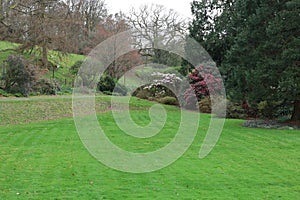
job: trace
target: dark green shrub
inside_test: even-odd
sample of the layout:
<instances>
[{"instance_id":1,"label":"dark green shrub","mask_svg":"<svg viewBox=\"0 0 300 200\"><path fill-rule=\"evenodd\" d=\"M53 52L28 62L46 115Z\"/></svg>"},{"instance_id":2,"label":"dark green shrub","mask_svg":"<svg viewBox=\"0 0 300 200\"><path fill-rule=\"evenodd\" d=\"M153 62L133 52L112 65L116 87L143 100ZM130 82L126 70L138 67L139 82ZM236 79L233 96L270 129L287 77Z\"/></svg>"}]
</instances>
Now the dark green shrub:
<instances>
[{"instance_id":1,"label":"dark green shrub","mask_svg":"<svg viewBox=\"0 0 300 200\"><path fill-rule=\"evenodd\" d=\"M242 107L245 109L245 112L249 118L257 118L259 114L258 114L259 112L257 106L258 105L250 105L246 107Z\"/></svg>"},{"instance_id":2,"label":"dark green shrub","mask_svg":"<svg viewBox=\"0 0 300 200\"><path fill-rule=\"evenodd\" d=\"M17 97L22 97L24 96L20 93L15 93L14 96Z\"/></svg>"},{"instance_id":3,"label":"dark green shrub","mask_svg":"<svg viewBox=\"0 0 300 200\"><path fill-rule=\"evenodd\" d=\"M218 110L222 108L218 108L218 106L225 106L224 104L226 103L226 116L222 116L219 114L217 114L217 117L220 117L225 118L223 117L229 118L240 119L244 119L248 117L247 115L247 111L245 110L241 104L232 102L228 100L222 102L218 102L217 107L214 109Z\"/></svg>"},{"instance_id":4,"label":"dark green shrub","mask_svg":"<svg viewBox=\"0 0 300 200\"><path fill-rule=\"evenodd\" d=\"M226 118L243 119L245 119L247 116L245 109L242 107L243 106L237 103L229 102L227 104L226 114Z\"/></svg>"},{"instance_id":5,"label":"dark green shrub","mask_svg":"<svg viewBox=\"0 0 300 200\"><path fill-rule=\"evenodd\" d=\"M103 94L108 95L112 95L112 92L110 91L103 91Z\"/></svg>"},{"instance_id":6,"label":"dark green shrub","mask_svg":"<svg viewBox=\"0 0 300 200\"><path fill-rule=\"evenodd\" d=\"M108 95L113 95L113 93L117 94L118 96L123 95L123 96L127 95L128 90L127 89L125 86L119 83L116 83L114 79L110 76L108 75L104 75L100 77L100 81L98 82L97 87L99 91L104 93Z\"/></svg>"},{"instance_id":7,"label":"dark green shrub","mask_svg":"<svg viewBox=\"0 0 300 200\"><path fill-rule=\"evenodd\" d=\"M257 105L258 111L258 113L259 117L268 119L272 119L278 117L279 113L278 115L277 109L278 111L280 104L281 106L281 102L275 101L268 101L264 100L266 101L262 101Z\"/></svg>"},{"instance_id":8,"label":"dark green shrub","mask_svg":"<svg viewBox=\"0 0 300 200\"><path fill-rule=\"evenodd\" d=\"M286 118L290 118L293 112L293 107L294 109L293 103L286 101L287 102L282 102L280 106L278 106L276 110L276 114L277 118L281 118L282 119Z\"/></svg>"},{"instance_id":9,"label":"dark green shrub","mask_svg":"<svg viewBox=\"0 0 300 200\"><path fill-rule=\"evenodd\" d=\"M77 61L76 63L71 66L69 70L71 74L76 75L78 72L80 68L83 63L83 61Z\"/></svg>"},{"instance_id":10,"label":"dark green shrub","mask_svg":"<svg viewBox=\"0 0 300 200\"><path fill-rule=\"evenodd\" d=\"M2 89L0 89L0 96L7 97L11 96L11 94Z\"/></svg>"},{"instance_id":11,"label":"dark green shrub","mask_svg":"<svg viewBox=\"0 0 300 200\"><path fill-rule=\"evenodd\" d=\"M179 105L178 100L174 97L167 96L165 97L164 97L160 99L159 100L160 103L168 105Z\"/></svg>"},{"instance_id":12,"label":"dark green shrub","mask_svg":"<svg viewBox=\"0 0 300 200\"><path fill-rule=\"evenodd\" d=\"M198 105L199 103L199 106L200 112L205 113L211 113L211 101L209 97L206 97L199 101Z\"/></svg>"},{"instance_id":13,"label":"dark green shrub","mask_svg":"<svg viewBox=\"0 0 300 200\"><path fill-rule=\"evenodd\" d=\"M101 76L99 81L97 85L99 91L103 92L106 91L113 92L114 89L116 84L114 80L111 76L107 75L102 75L104 76Z\"/></svg>"},{"instance_id":14,"label":"dark green shrub","mask_svg":"<svg viewBox=\"0 0 300 200\"><path fill-rule=\"evenodd\" d=\"M2 75L1 79L4 83L4 90L10 93L20 93L24 96L28 96L31 91L32 93L32 88L36 80L36 74L37 74L34 66L27 60L21 56L17 55L12 55L7 58L5 66L5 70Z\"/></svg>"}]
</instances>

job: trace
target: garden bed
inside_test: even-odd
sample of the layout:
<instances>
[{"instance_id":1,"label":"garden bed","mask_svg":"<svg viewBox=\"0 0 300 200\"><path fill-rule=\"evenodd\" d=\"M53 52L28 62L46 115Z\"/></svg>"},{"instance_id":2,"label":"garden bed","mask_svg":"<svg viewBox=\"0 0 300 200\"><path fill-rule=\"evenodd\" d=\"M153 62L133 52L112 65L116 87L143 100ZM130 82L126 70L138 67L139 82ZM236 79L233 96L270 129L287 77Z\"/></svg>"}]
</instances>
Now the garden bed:
<instances>
[{"instance_id":1,"label":"garden bed","mask_svg":"<svg viewBox=\"0 0 300 200\"><path fill-rule=\"evenodd\" d=\"M282 122L275 120L248 120L242 124L242 126L252 128L263 128L272 129L289 130L300 130L300 125L296 124L294 124L286 122Z\"/></svg>"}]
</instances>

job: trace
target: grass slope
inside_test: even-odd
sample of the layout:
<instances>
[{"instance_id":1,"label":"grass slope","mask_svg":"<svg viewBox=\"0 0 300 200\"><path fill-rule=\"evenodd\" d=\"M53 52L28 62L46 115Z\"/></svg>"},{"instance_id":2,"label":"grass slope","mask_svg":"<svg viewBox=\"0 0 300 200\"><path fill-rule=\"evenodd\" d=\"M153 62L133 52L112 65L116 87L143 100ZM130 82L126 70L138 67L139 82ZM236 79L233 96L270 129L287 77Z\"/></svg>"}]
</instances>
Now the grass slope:
<instances>
[{"instance_id":1,"label":"grass slope","mask_svg":"<svg viewBox=\"0 0 300 200\"><path fill-rule=\"evenodd\" d=\"M0 50L13 49L17 47L19 45L15 44L8 42L4 41L0 41ZM12 51L2 51L4 52L0 52L0 60L1 66L2 64L7 58L11 53L15 53Z\"/></svg>"},{"instance_id":2,"label":"grass slope","mask_svg":"<svg viewBox=\"0 0 300 200\"><path fill-rule=\"evenodd\" d=\"M60 82L63 86L72 87L74 76L73 78L69 71L70 67L78 61L84 60L86 57L82 55L73 54L69 54L62 56L60 52L54 51L49 51L49 53L48 58L50 62L60 67L56 69L55 68L54 77L54 78ZM0 41L0 50L11 49L15 48L19 45L5 41ZM3 63L7 58L10 54L15 53L14 51L2 51L4 52L0 52L0 63ZM44 76L47 78L53 78L53 71L51 70ZM25 55L26 57L29 55ZM0 73L2 73L1 69Z\"/></svg>"},{"instance_id":3,"label":"grass slope","mask_svg":"<svg viewBox=\"0 0 300 200\"><path fill-rule=\"evenodd\" d=\"M202 160L198 159L199 150L209 123L210 115L201 115L200 127L194 142L186 153L181 158L171 165L161 170L152 173L140 174L125 173L113 170L100 163L89 154L82 144L76 131L73 120L69 117L60 119L16 125L12 124L0 127L0 199L297 199L300 195L300 144L300 131L278 130L250 129L239 126L242 120L227 120L219 142L209 156ZM135 152L147 152L161 147L168 143L174 135L180 119L180 114L175 107L167 107L168 113L168 120L164 129L157 136L147 139L138 139L127 136L117 127L110 112L99 113L98 118L110 139L116 144L125 149ZM147 108L153 104L149 102L133 99L131 104L135 108L132 112L132 118L142 124L147 124L149 120ZM18 107L33 102L40 105L46 102L51 107L58 102L68 105L69 99L54 99L50 100L34 100L18 102L14 101L1 101L1 113L4 104L10 104ZM97 101L107 105L109 97L100 97ZM42 113L42 105L35 113ZM123 103L122 98L119 103ZM5 115L9 115L8 111Z\"/></svg>"},{"instance_id":4,"label":"grass slope","mask_svg":"<svg viewBox=\"0 0 300 200\"><path fill-rule=\"evenodd\" d=\"M38 97L24 98L6 98L0 99L0 126L10 125L17 124L24 124L34 122L49 120L58 119L66 117L73 117L72 106L72 96L36 96ZM110 110L110 106L111 96L97 96L95 103L96 107L96 111L101 113ZM137 98L131 98L131 109L136 110L151 106L153 102L141 100ZM125 97L119 97L118 100L119 104L125 103Z\"/></svg>"},{"instance_id":5,"label":"grass slope","mask_svg":"<svg viewBox=\"0 0 300 200\"><path fill-rule=\"evenodd\" d=\"M57 66L59 66L59 68L55 69L54 74L54 78L60 82L61 84L62 85L71 88L74 81L74 77L73 76L70 72L69 70L71 66L75 64L77 61L81 61L85 59L86 57L82 55L72 54L68 54L64 56L60 56L59 53L60 52L50 51L49 56L49 61ZM53 70L50 70L45 76L51 79L53 78Z\"/></svg>"}]
</instances>

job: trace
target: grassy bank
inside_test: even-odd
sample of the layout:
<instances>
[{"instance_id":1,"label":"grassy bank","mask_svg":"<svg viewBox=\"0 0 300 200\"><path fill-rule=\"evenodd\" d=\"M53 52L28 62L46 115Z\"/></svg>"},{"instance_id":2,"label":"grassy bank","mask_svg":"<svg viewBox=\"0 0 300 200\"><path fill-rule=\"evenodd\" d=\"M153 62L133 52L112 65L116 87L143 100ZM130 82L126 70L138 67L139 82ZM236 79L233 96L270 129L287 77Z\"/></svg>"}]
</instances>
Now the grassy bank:
<instances>
[{"instance_id":1,"label":"grassy bank","mask_svg":"<svg viewBox=\"0 0 300 200\"><path fill-rule=\"evenodd\" d=\"M41 96L26 98L0 98L0 126L10 125L17 124L25 124L33 122L65 118L66 117L73 117L72 104L72 95L69 96ZM97 96L95 102L96 112L100 113L109 111L111 106L111 96ZM148 101L144 101L137 98L131 98L131 109L137 110L138 109L143 109L154 104ZM117 101L121 104L125 104L125 97L119 97Z\"/></svg>"},{"instance_id":2,"label":"grassy bank","mask_svg":"<svg viewBox=\"0 0 300 200\"><path fill-rule=\"evenodd\" d=\"M71 66L75 64L77 61L81 61L85 59L87 57L83 55L73 54L67 54L63 55L61 52L55 51L49 51L49 53L48 58L50 62L56 66L60 66L54 70L54 78L59 81L60 84L64 87L71 88L73 83L74 79L73 75L71 74L69 70ZM14 54L17 52L11 50L7 51L3 50L10 49L14 49L18 47L18 44L11 43L6 41L0 41L0 53L0 76L3 70L2 67L3 63L8 57L9 55ZM52 79L53 77L53 70L51 69L45 74L43 74L44 78ZM29 55L25 53L24 54L25 57L29 57L34 60L34 55ZM32 64L36 64L38 63L34 63Z\"/></svg>"}]
</instances>

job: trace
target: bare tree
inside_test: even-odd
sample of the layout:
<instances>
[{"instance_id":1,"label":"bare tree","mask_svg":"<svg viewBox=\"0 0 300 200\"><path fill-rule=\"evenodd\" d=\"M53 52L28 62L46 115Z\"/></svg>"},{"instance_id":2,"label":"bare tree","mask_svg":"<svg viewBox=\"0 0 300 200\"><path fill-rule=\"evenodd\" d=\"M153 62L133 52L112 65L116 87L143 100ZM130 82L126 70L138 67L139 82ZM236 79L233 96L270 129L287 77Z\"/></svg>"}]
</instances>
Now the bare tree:
<instances>
[{"instance_id":1,"label":"bare tree","mask_svg":"<svg viewBox=\"0 0 300 200\"><path fill-rule=\"evenodd\" d=\"M8 39L8 40L21 43L17 50L20 51L38 52L40 54L42 66L47 67L48 65L48 51L55 48L66 49L67 42L66 41L66 36L67 32L65 28L65 15L67 8L63 1L57 0L13 0L6 6L6 10L4 14L1 22L5 30L3 36L2 34L3 39Z\"/></svg>"},{"instance_id":2,"label":"bare tree","mask_svg":"<svg viewBox=\"0 0 300 200\"><path fill-rule=\"evenodd\" d=\"M93 32L97 31L96 30L97 25L107 16L107 9L106 9L104 0L67 0L66 3L69 7L70 10L69 15L73 17L70 18L73 18L77 20L81 26L80 28L85 31L83 32L88 36Z\"/></svg>"},{"instance_id":3,"label":"bare tree","mask_svg":"<svg viewBox=\"0 0 300 200\"><path fill-rule=\"evenodd\" d=\"M6 28L8 28L8 26L5 22L5 20L7 16L7 11L9 6L8 5L9 1L5 0L0 0L0 38L1 40L5 38L2 37L7 34L3 34L6 32Z\"/></svg>"},{"instance_id":4,"label":"bare tree","mask_svg":"<svg viewBox=\"0 0 300 200\"><path fill-rule=\"evenodd\" d=\"M22 28L25 24L23 19L24 17L24 13L21 13L21 14L17 16L15 11L12 9L15 8L19 1L17 0L0 0L0 29L1 33L0 38L1 40L14 41L19 41L21 37L23 31L19 31L21 26Z\"/></svg>"},{"instance_id":5,"label":"bare tree","mask_svg":"<svg viewBox=\"0 0 300 200\"><path fill-rule=\"evenodd\" d=\"M109 67L107 71L111 77L118 79L128 70L137 65L142 63L142 59L137 51L133 51L121 56L117 57L116 53L117 53L119 49L125 48L131 45L132 45L131 41L125 42L126 38L123 42L118 41L115 37L115 39L111 41L110 47L108 50L107 54L109 59L113 58L113 62L109 65ZM130 28L126 20L125 16L121 13L116 13L118 14L108 16L104 22L99 26L99 29L98 34L101 36L106 36L105 40L106 39L119 33L126 31L128 31Z\"/></svg>"},{"instance_id":6,"label":"bare tree","mask_svg":"<svg viewBox=\"0 0 300 200\"><path fill-rule=\"evenodd\" d=\"M152 4L153 5L145 5L141 6L138 10L132 9L129 16L128 15L128 20L133 30L133 34L135 38L137 47L140 49L140 54L147 57L156 58L156 59L162 55L162 52L158 50L159 48L170 49L174 48L179 41L183 41L185 37L187 30L187 26L186 20L180 17L174 10L165 8L164 6Z\"/></svg>"}]
</instances>

